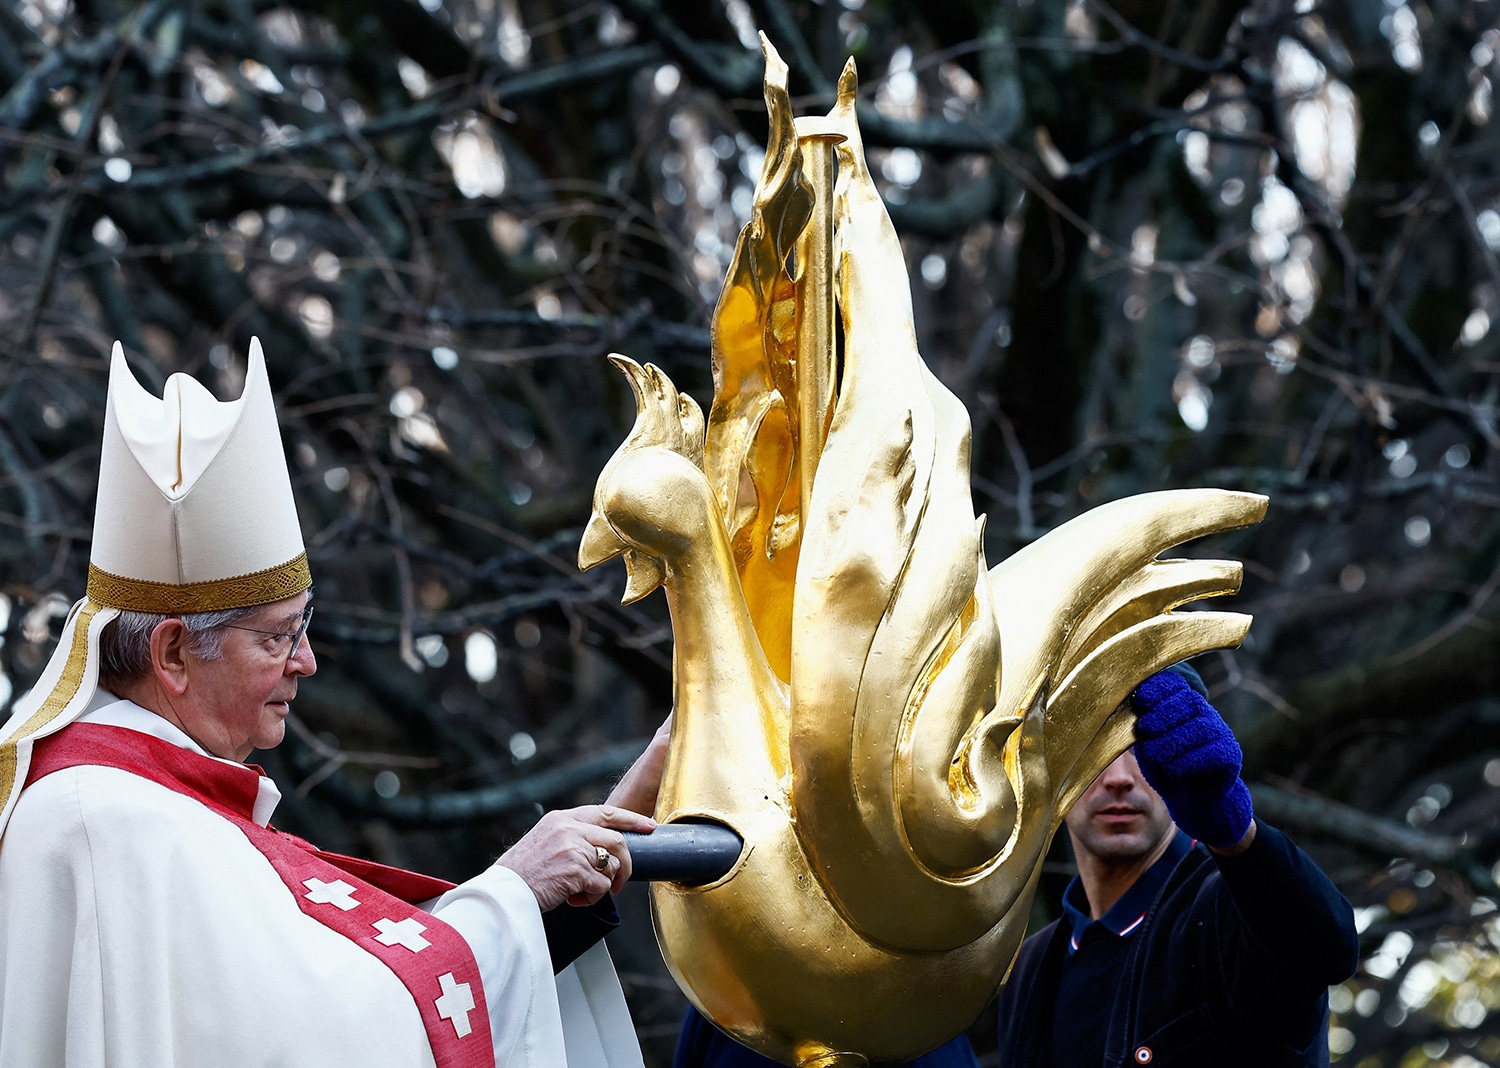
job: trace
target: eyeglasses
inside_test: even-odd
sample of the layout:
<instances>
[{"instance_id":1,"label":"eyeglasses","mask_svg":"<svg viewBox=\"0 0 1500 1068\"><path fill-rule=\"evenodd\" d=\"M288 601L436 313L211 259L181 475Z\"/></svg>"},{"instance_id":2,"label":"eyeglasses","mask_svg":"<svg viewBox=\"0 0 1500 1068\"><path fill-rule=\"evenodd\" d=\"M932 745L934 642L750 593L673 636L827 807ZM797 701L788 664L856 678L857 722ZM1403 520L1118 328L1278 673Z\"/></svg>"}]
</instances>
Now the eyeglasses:
<instances>
[{"instance_id":1,"label":"eyeglasses","mask_svg":"<svg viewBox=\"0 0 1500 1068\"><path fill-rule=\"evenodd\" d=\"M278 639L271 651L275 657L289 661L299 647L308 627L314 609L312 604L308 602L301 615L300 623L294 632L276 632L230 624L222 624L221 626L228 629L237 629Z\"/></svg>"}]
</instances>

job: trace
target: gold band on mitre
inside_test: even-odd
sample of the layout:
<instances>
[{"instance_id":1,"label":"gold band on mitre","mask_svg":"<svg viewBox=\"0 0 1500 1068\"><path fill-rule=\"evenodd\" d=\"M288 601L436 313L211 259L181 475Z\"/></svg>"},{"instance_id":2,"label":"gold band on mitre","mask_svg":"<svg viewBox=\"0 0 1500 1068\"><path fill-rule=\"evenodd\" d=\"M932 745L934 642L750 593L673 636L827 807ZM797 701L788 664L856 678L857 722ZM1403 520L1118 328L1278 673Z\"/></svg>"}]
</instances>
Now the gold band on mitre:
<instances>
[{"instance_id":1,"label":"gold band on mitre","mask_svg":"<svg viewBox=\"0 0 1500 1068\"><path fill-rule=\"evenodd\" d=\"M125 610L159 614L186 614L252 607L275 602L305 591L312 585L306 552L285 563L255 572L221 579L182 584L175 584L134 579L111 574L90 563L87 593L89 599L101 605Z\"/></svg>"}]
</instances>

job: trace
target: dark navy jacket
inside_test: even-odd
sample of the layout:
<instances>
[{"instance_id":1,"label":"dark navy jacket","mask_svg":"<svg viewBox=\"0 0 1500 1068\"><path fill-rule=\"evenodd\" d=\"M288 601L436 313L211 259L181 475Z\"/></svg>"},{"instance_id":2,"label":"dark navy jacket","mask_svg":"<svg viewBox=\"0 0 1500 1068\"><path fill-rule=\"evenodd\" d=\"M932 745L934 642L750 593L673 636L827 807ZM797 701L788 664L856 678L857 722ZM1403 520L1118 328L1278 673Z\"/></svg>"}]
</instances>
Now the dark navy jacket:
<instances>
[{"instance_id":1,"label":"dark navy jacket","mask_svg":"<svg viewBox=\"0 0 1500 1068\"><path fill-rule=\"evenodd\" d=\"M1103 1066L1114 1068L1125 1065L1290 1068L1328 1065L1326 988L1347 978L1358 964L1358 947L1351 906L1316 865L1282 833L1260 821L1255 839L1244 854L1220 858L1199 845L1164 857L1170 869L1143 918L1126 930L1119 977L1108 1005L1056 1005L1059 978L1074 930L1068 922L1055 922L1026 941L999 1001L1000 1064L1008 1068L1030 1068L1047 1063L1045 1045L1055 1016L1105 1027Z\"/></svg>"},{"instance_id":2,"label":"dark navy jacket","mask_svg":"<svg viewBox=\"0 0 1500 1068\"><path fill-rule=\"evenodd\" d=\"M672 1068L780 1068L776 1063L729 1038L690 1005L680 1033ZM907 1068L979 1068L968 1038L960 1036L944 1046L909 1063Z\"/></svg>"}]
</instances>

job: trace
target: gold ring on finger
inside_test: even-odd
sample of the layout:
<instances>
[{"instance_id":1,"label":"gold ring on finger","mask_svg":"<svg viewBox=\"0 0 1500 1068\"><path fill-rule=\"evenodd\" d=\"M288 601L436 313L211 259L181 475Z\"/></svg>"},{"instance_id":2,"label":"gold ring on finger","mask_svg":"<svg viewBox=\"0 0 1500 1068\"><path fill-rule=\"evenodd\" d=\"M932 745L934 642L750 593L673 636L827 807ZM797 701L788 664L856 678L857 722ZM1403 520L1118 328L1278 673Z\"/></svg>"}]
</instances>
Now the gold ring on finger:
<instances>
[{"instance_id":1,"label":"gold ring on finger","mask_svg":"<svg viewBox=\"0 0 1500 1068\"><path fill-rule=\"evenodd\" d=\"M596 855L593 864L596 870L603 872L607 870L610 858L610 854L604 847L596 847Z\"/></svg>"}]
</instances>

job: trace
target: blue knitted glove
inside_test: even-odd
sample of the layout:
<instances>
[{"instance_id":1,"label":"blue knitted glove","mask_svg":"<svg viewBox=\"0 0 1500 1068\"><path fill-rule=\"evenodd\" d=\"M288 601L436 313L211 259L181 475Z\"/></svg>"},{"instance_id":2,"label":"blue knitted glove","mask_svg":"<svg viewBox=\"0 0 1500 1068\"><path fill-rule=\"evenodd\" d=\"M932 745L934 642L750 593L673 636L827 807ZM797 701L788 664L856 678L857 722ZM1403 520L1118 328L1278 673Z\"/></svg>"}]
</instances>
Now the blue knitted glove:
<instances>
[{"instance_id":1,"label":"blue knitted glove","mask_svg":"<svg viewBox=\"0 0 1500 1068\"><path fill-rule=\"evenodd\" d=\"M1143 681L1131 697L1137 714L1135 754L1144 779L1161 795L1176 824L1189 835L1212 847L1226 848L1239 842L1249 829L1253 816L1250 794L1240 777L1243 753L1230 728L1202 695L1179 673L1163 671Z\"/></svg>"}]
</instances>

